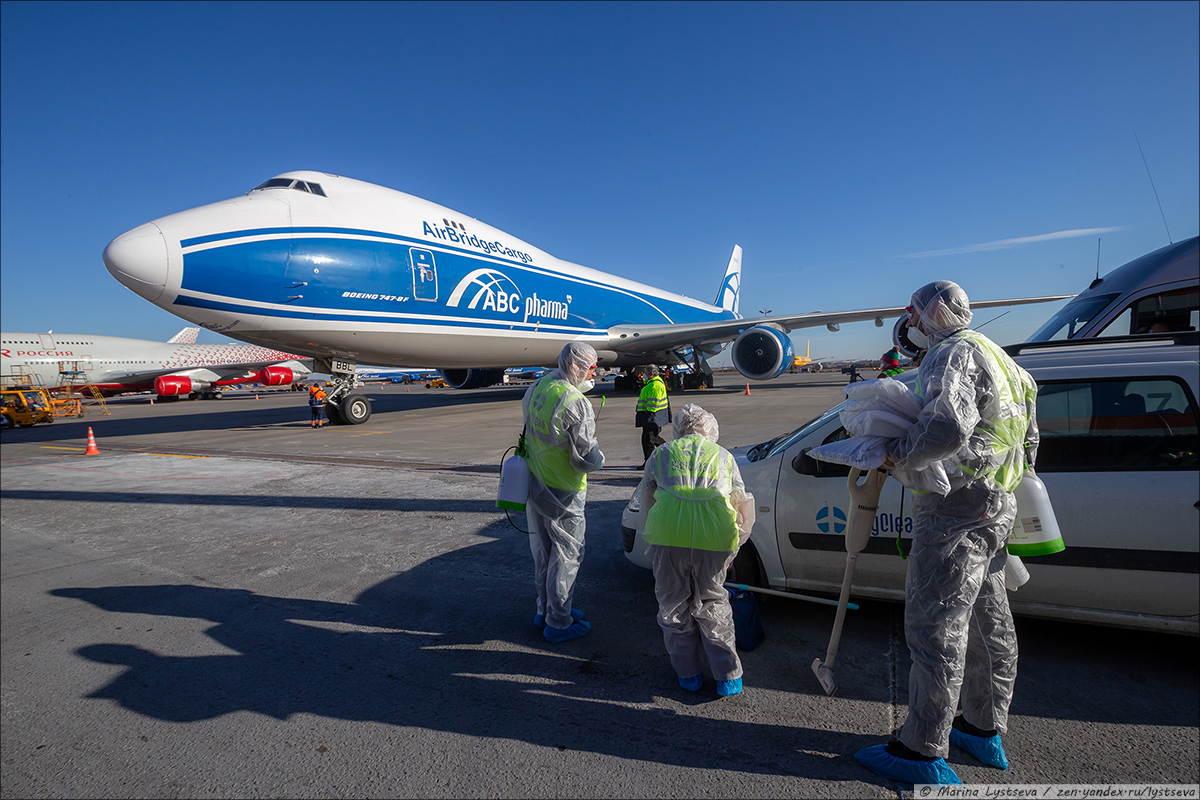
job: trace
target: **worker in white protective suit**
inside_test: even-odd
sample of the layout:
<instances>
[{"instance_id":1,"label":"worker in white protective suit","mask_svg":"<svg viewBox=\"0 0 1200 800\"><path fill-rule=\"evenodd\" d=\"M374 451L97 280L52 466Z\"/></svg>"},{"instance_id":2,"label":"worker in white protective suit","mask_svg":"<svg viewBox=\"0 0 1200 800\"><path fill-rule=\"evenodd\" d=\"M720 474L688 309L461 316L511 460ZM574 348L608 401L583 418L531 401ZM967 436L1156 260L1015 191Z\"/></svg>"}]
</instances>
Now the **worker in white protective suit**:
<instances>
[{"instance_id":1,"label":"worker in white protective suit","mask_svg":"<svg viewBox=\"0 0 1200 800\"><path fill-rule=\"evenodd\" d=\"M912 297L909 326L928 339L928 351L920 365L915 391L924 403L917 420L903 437L890 441L886 466L918 471L940 461L950 482L947 495L913 492L913 547L907 561L905 628L912 661L909 686L909 713L895 741L863 749L854 755L864 765L885 777L908 783L960 783L944 759L952 742L988 764L1004 770L1009 766L999 737L1005 731L1017 670L1017 641L1004 584L1005 545L1015 519L1016 503L1012 493L1035 458L1039 436L1036 421L1036 386L1032 378L988 338L967 328L972 318L966 293L952 281L937 281L919 289ZM961 699L962 715L955 717Z\"/></svg>"},{"instance_id":2,"label":"worker in white protective suit","mask_svg":"<svg viewBox=\"0 0 1200 800\"><path fill-rule=\"evenodd\" d=\"M561 350L557 370L549 371L525 392L522 405L530 475L526 510L537 592L537 608L533 624L543 629L545 640L555 643L581 637L591 629L581 610L572 608L573 589L584 552L586 473L600 469L605 461L595 436L595 417L591 404L583 395L593 387L598 355L590 345L573 341Z\"/></svg>"},{"instance_id":3,"label":"worker in white protective suit","mask_svg":"<svg viewBox=\"0 0 1200 800\"><path fill-rule=\"evenodd\" d=\"M673 440L656 448L647 460L640 489L641 505L648 511L644 534L655 580L655 591L659 606L658 620L673 668L683 689L698 692L704 681L701 652L706 656L720 696L736 695L742 691L742 666L736 651L735 632L729 593L722 584L741 543L749 537L754 518L754 497L746 491L740 472L730 452L716 444L720 432L716 418L696 404L687 404L676 413L673 423Z\"/></svg>"}]
</instances>

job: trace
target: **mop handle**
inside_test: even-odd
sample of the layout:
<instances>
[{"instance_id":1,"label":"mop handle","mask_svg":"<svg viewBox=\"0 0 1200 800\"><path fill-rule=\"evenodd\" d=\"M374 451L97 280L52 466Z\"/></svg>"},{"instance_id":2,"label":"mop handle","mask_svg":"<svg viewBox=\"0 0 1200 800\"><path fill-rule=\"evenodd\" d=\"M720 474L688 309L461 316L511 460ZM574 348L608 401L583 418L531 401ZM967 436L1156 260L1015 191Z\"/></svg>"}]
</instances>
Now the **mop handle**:
<instances>
[{"instance_id":1,"label":"mop handle","mask_svg":"<svg viewBox=\"0 0 1200 800\"><path fill-rule=\"evenodd\" d=\"M828 605L839 605L839 601L800 594L750 586L726 581L723 585L728 588L776 596ZM857 611L859 607L856 603L847 603L846 607Z\"/></svg>"},{"instance_id":2,"label":"mop handle","mask_svg":"<svg viewBox=\"0 0 1200 800\"><path fill-rule=\"evenodd\" d=\"M840 636L844 621L846 608L854 604L847 603L858 553L848 553L844 579L841 590L834 624L824 662L827 665L832 665L837 655L840 640Z\"/></svg>"}]
</instances>

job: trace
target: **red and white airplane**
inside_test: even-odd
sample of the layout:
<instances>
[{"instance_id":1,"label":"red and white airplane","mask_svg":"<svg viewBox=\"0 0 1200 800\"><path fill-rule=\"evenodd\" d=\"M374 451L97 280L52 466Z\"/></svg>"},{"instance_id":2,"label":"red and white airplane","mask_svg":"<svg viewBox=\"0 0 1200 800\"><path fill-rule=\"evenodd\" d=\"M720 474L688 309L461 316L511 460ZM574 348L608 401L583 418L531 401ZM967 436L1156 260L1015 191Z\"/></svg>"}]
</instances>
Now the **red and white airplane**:
<instances>
[{"instance_id":1,"label":"red and white airplane","mask_svg":"<svg viewBox=\"0 0 1200 800\"><path fill-rule=\"evenodd\" d=\"M186 328L166 342L86 334L0 333L0 372L5 376L35 378L51 391L69 386L95 385L104 396L152 390L162 398L185 396L194 399L219 397L221 388L244 383L257 383L264 386L289 385L311 374L311 361L300 356L250 344L196 344L199 328Z\"/></svg>"}]
</instances>

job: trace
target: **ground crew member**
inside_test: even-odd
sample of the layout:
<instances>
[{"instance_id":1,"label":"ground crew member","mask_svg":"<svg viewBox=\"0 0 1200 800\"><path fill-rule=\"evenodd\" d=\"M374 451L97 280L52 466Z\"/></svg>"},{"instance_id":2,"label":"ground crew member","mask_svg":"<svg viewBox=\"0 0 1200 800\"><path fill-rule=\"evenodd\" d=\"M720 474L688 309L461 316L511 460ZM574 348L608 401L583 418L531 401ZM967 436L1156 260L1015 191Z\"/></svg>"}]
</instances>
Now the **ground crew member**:
<instances>
[{"instance_id":1,"label":"ground crew member","mask_svg":"<svg viewBox=\"0 0 1200 800\"><path fill-rule=\"evenodd\" d=\"M900 353L894 348L886 352L881 358L881 372L878 378L890 377L894 378L905 371L899 364Z\"/></svg>"},{"instance_id":2,"label":"ground crew member","mask_svg":"<svg viewBox=\"0 0 1200 800\"><path fill-rule=\"evenodd\" d=\"M318 384L310 385L309 402L311 413L311 428L319 428L327 425L326 410L325 406L326 400L326 395Z\"/></svg>"},{"instance_id":3,"label":"ground crew member","mask_svg":"<svg viewBox=\"0 0 1200 800\"><path fill-rule=\"evenodd\" d=\"M591 403L582 395L593 387L598 355L590 345L573 341L561 350L557 370L548 372L526 391L522 404L530 473L527 512L538 602L533 624L543 628L544 639L555 644L585 635L592 627L583 618L583 612L572 607L574 586L584 551L586 484L586 473L601 469L605 460L595 437L595 418Z\"/></svg>"},{"instance_id":4,"label":"ground crew member","mask_svg":"<svg viewBox=\"0 0 1200 800\"><path fill-rule=\"evenodd\" d=\"M704 651L721 697L741 693L743 668L736 651L735 632L729 593L722 583L741 543L749 536L754 517L754 497L747 492L732 454L715 443L720 435L716 418L696 404L689 403L679 410L673 423L673 441L657 448L648 459L639 492L647 517L644 535L652 565L659 608L658 619L670 659L682 689L698 692L704 679L700 650Z\"/></svg>"},{"instance_id":5,"label":"ground crew member","mask_svg":"<svg viewBox=\"0 0 1200 800\"><path fill-rule=\"evenodd\" d=\"M907 561L905 632L911 656L909 712L896 741L863 749L854 755L864 765L887 778L910 783L960 783L944 759L952 743L990 765L1006 770L1008 764L999 736L1005 731L1017 670L1017 641L1004 584L1005 544L1017 512L1013 491L1034 459L1039 438L1036 420L1036 383L988 338L967 328L972 318L966 293L952 281L937 281L918 290L912 297L909 325L927 336L931 344L920 366L915 391L925 404L919 418L904 436L889 443L885 466L919 470L939 461L945 466L951 488L947 496L913 492L913 547ZM961 698L962 716L954 716Z\"/></svg>"},{"instance_id":6,"label":"ground crew member","mask_svg":"<svg viewBox=\"0 0 1200 800\"><path fill-rule=\"evenodd\" d=\"M666 441L660 436L661 428L670 423L671 417L666 385L654 365L644 369L645 382L641 390L636 408L635 427L642 427L643 464L637 469L643 469L651 453Z\"/></svg>"}]
</instances>

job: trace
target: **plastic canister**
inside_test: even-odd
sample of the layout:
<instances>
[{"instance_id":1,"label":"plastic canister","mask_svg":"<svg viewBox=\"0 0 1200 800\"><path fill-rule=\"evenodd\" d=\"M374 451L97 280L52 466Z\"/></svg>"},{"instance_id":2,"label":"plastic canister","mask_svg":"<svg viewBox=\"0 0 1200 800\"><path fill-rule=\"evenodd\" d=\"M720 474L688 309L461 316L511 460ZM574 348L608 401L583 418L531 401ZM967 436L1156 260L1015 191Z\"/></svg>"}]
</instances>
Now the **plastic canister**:
<instances>
[{"instance_id":1,"label":"plastic canister","mask_svg":"<svg viewBox=\"0 0 1200 800\"><path fill-rule=\"evenodd\" d=\"M1046 555L1062 551L1065 547L1049 496L1044 484L1032 469L1028 469L1014 492L1017 505L1017 517L1007 543L1009 553L1021 557Z\"/></svg>"},{"instance_id":2,"label":"plastic canister","mask_svg":"<svg viewBox=\"0 0 1200 800\"><path fill-rule=\"evenodd\" d=\"M504 461L501 471L496 507L522 512L526 511L526 502L528 497L529 471L528 463L525 458L519 455L513 455Z\"/></svg>"},{"instance_id":3,"label":"plastic canister","mask_svg":"<svg viewBox=\"0 0 1200 800\"><path fill-rule=\"evenodd\" d=\"M1007 556L1004 571L1004 576L1005 586L1008 591L1017 591L1018 588L1028 582L1030 575L1018 556L1014 555L1010 552Z\"/></svg>"}]
</instances>

